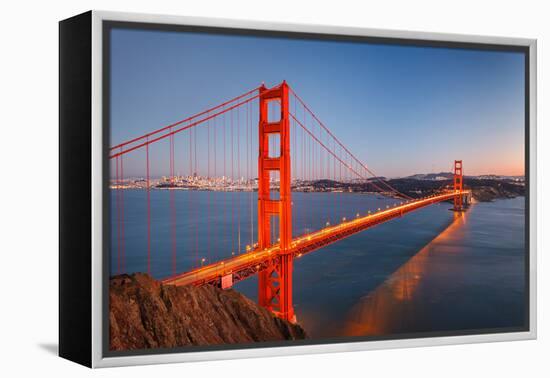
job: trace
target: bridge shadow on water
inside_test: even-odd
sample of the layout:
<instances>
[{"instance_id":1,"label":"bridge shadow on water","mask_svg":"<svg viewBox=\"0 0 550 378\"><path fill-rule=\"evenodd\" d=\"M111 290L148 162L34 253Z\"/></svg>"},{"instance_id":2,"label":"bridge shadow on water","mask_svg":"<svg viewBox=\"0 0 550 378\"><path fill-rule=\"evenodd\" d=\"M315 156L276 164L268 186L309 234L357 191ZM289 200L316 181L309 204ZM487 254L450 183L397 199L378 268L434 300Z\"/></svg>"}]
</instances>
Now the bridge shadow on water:
<instances>
[{"instance_id":1,"label":"bridge shadow on water","mask_svg":"<svg viewBox=\"0 0 550 378\"><path fill-rule=\"evenodd\" d=\"M454 213L454 218L450 225L428 243L380 284L350 306L333 331L340 336L374 336L453 331L518 329L526 325L525 296L525 227L523 221L524 199L516 198L476 204L464 213Z\"/></svg>"},{"instance_id":2,"label":"bridge shadow on water","mask_svg":"<svg viewBox=\"0 0 550 378\"><path fill-rule=\"evenodd\" d=\"M452 223L373 291L361 299L351 310L342 333L347 336L358 336L383 335L402 330L407 330L419 322L419 318L426 316L414 301L429 269L438 268L434 256L460 253L459 248L453 246L453 240L463 237L462 229L467 220L467 213L455 212Z\"/></svg>"}]
</instances>

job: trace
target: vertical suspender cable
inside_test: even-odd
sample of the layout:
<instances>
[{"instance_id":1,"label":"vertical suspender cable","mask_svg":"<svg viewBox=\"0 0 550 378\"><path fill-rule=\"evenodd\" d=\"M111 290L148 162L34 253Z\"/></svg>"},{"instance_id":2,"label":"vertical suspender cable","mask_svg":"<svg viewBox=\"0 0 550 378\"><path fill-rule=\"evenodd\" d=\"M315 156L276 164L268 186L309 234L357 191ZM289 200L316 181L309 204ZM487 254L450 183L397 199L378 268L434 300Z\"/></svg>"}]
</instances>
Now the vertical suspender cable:
<instances>
[{"instance_id":1,"label":"vertical suspender cable","mask_svg":"<svg viewBox=\"0 0 550 378\"><path fill-rule=\"evenodd\" d=\"M125 240L124 207L124 175L123 158L123 154L120 157L120 172L121 176L122 190L120 190L121 204L121 272L125 272Z\"/></svg>"},{"instance_id":2,"label":"vertical suspender cable","mask_svg":"<svg viewBox=\"0 0 550 378\"><path fill-rule=\"evenodd\" d=\"M223 192L223 239L225 245L225 239L227 236L227 200L228 190L227 186L228 184L226 168L226 156L227 158L226 151L226 114L223 114L222 124L223 126L223 186L224 184Z\"/></svg>"},{"instance_id":3,"label":"vertical suspender cable","mask_svg":"<svg viewBox=\"0 0 550 378\"><path fill-rule=\"evenodd\" d=\"M240 181L241 176L240 163L241 158L240 153L240 107L236 108L237 114L237 163L238 181L238 185L241 186L241 179ZM240 201L241 195L238 189L236 193L237 197L237 207L238 229L238 240L237 242L238 250L239 255L241 251L241 229L240 206Z\"/></svg>"},{"instance_id":4,"label":"vertical suspender cable","mask_svg":"<svg viewBox=\"0 0 550 378\"><path fill-rule=\"evenodd\" d=\"M210 232L211 224L210 226L211 218L211 213L210 209L211 205L211 191L210 184L211 186L210 167L210 120L208 120L207 123L207 179L208 193L207 198L208 196L207 213L207 255L208 263L211 263L210 254L210 250L211 236Z\"/></svg>"},{"instance_id":5,"label":"vertical suspender cable","mask_svg":"<svg viewBox=\"0 0 550 378\"><path fill-rule=\"evenodd\" d=\"M173 133L170 136L170 186L169 193L171 221L170 220L171 228L171 234L172 254L171 259L172 273L173 277L176 273L176 229L175 194L175 187L176 183L175 172L175 156L174 158L175 150L175 142ZM170 128L170 133L172 130Z\"/></svg>"},{"instance_id":6,"label":"vertical suspender cable","mask_svg":"<svg viewBox=\"0 0 550 378\"><path fill-rule=\"evenodd\" d=\"M150 192L150 176L149 149L149 145L147 142L146 149L146 186L147 208L147 273L151 276L151 215ZM147 140L148 143L148 137Z\"/></svg>"},{"instance_id":7,"label":"vertical suspender cable","mask_svg":"<svg viewBox=\"0 0 550 378\"><path fill-rule=\"evenodd\" d=\"M234 146L233 148L234 141L234 137L233 114L233 109L230 112L230 135L231 143L230 141L231 151L231 182L232 192L234 189ZM235 253L234 246L234 197L235 193L233 191L231 194L231 204L230 208L231 214L231 249L233 255Z\"/></svg>"},{"instance_id":8,"label":"vertical suspender cable","mask_svg":"<svg viewBox=\"0 0 550 378\"><path fill-rule=\"evenodd\" d=\"M117 256L116 273L120 275L120 241L121 237L120 226L121 221L120 218L120 191L119 164L119 159L118 156L115 160L116 167L115 172L116 170L115 188L116 210L117 237Z\"/></svg>"}]
</instances>

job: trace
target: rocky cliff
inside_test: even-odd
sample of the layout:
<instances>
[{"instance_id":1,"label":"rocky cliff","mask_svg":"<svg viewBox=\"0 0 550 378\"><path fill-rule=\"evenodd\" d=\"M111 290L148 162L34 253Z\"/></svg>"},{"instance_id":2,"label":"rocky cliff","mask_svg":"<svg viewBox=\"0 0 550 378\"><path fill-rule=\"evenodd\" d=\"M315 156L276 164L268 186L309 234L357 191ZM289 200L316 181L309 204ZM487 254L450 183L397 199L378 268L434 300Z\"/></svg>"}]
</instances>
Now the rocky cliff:
<instances>
[{"instance_id":1,"label":"rocky cliff","mask_svg":"<svg viewBox=\"0 0 550 378\"><path fill-rule=\"evenodd\" d=\"M145 274L138 274L114 276L110 281L110 350L128 350L150 348L166 348L179 346L245 343L268 341L303 339L307 336L300 326L283 321L241 294L233 290L222 290L211 286L195 287L177 287L164 285Z\"/></svg>"}]
</instances>

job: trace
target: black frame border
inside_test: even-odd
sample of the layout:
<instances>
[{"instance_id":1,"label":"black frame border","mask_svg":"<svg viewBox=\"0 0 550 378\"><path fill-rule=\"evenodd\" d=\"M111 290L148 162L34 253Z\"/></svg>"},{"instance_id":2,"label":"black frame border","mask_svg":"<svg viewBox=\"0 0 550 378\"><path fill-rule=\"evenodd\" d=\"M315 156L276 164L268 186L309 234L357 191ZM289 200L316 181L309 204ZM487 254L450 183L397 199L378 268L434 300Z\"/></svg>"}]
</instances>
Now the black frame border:
<instances>
[{"instance_id":1,"label":"black frame border","mask_svg":"<svg viewBox=\"0 0 550 378\"><path fill-rule=\"evenodd\" d=\"M92 254L91 239L92 217L92 141L91 137L92 121L92 12L89 11L59 22L59 253L59 334L59 356L86 366L92 367L92 275L91 260Z\"/></svg>"}]
</instances>

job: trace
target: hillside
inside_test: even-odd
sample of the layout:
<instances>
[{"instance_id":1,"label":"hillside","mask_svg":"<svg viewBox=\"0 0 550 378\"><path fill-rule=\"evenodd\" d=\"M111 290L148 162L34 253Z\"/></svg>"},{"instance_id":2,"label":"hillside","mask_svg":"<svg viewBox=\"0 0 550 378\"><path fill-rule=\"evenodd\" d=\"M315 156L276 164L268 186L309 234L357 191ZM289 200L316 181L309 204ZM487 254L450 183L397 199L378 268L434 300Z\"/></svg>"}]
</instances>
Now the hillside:
<instances>
[{"instance_id":1,"label":"hillside","mask_svg":"<svg viewBox=\"0 0 550 378\"><path fill-rule=\"evenodd\" d=\"M289 323L274 316L268 311L234 290L222 290L208 285L201 287L177 287L164 285L144 273L114 276L110 281L110 307L109 311L110 327L110 350L129 350L149 348L162 348L182 346L248 343L260 341L292 340L307 338L304 330L298 325Z\"/></svg>"}]
</instances>

